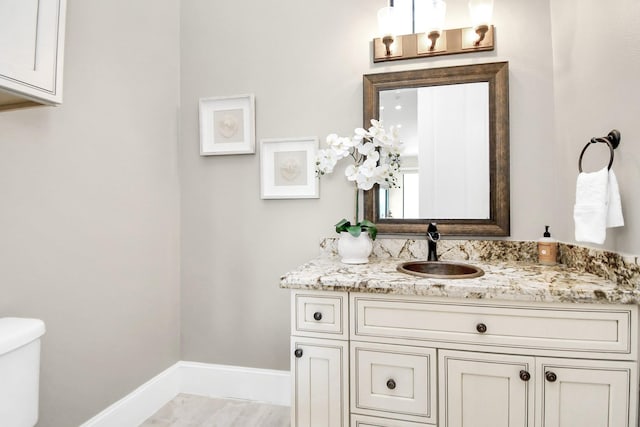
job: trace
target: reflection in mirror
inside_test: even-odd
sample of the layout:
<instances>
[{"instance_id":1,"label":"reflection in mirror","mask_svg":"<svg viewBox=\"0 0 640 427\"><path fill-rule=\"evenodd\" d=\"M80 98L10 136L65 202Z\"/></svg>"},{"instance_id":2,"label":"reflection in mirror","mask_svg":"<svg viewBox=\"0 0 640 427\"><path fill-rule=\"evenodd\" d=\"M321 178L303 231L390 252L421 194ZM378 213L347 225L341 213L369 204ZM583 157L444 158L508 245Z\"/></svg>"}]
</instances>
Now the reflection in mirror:
<instances>
[{"instance_id":1,"label":"reflection in mirror","mask_svg":"<svg viewBox=\"0 0 640 427\"><path fill-rule=\"evenodd\" d=\"M508 63L498 63L365 75L364 86L365 123L374 118L381 119L385 126L400 126L400 136L405 146L402 156L401 188L393 189L376 188L365 193L365 218L375 223L380 233L425 233L428 222L437 222L441 232L446 235L483 236L509 236Z\"/></svg>"},{"instance_id":2,"label":"reflection in mirror","mask_svg":"<svg viewBox=\"0 0 640 427\"><path fill-rule=\"evenodd\" d=\"M404 148L401 158L401 188L380 189L379 208L380 218L488 219L490 215L489 131L488 82L471 83L380 91L380 119L387 125L399 126Z\"/></svg>"}]
</instances>

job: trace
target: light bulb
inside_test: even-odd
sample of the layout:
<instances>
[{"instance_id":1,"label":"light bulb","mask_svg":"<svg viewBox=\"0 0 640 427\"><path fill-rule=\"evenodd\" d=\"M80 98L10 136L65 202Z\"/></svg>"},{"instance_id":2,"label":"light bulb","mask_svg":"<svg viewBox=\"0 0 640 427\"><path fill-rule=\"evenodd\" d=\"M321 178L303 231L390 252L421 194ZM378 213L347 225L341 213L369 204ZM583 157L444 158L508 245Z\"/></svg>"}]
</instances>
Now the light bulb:
<instances>
[{"instance_id":1,"label":"light bulb","mask_svg":"<svg viewBox=\"0 0 640 427\"><path fill-rule=\"evenodd\" d=\"M444 27L445 18L446 14L446 3L441 0L427 0L426 15L426 28L425 32L428 33L434 31L441 33Z\"/></svg>"},{"instance_id":2,"label":"light bulb","mask_svg":"<svg viewBox=\"0 0 640 427\"><path fill-rule=\"evenodd\" d=\"M469 0L469 11L474 29L478 37L474 43L476 47L480 45L489 29L491 22L493 11L493 0Z\"/></svg>"},{"instance_id":3,"label":"light bulb","mask_svg":"<svg viewBox=\"0 0 640 427\"><path fill-rule=\"evenodd\" d=\"M379 10L377 15L378 17L378 24L379 36L382 37L390 36L392 37L396 35L397 29L396 11L393 7L389 6L388 7L384 7Z\"/></svg>"},{"instance_id":4,"label":"light bulb","mask_svg":"<svg viewBox=\"0 0 640 427\"><path fill-rule=\"evenodd\" d=\"M483 25L489 26L491 23L493 11L493 0L469 0L468 5L472 23L473 26L476 27Z\"/></svg>"}]
</instances>

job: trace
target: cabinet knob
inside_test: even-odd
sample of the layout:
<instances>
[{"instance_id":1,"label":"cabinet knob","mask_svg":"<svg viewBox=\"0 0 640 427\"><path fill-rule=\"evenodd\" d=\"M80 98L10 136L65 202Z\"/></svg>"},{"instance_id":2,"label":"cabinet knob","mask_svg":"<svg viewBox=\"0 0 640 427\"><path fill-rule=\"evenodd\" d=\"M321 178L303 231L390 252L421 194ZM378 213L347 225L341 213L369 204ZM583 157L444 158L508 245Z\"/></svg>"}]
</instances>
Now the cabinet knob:
<instances>
[{"instance_id":1,"label":"cabinet knob","mask_svg":"<svg viewBox=\"0 0 640 427\"><path fill-rule=\"evenodd\" d=\"M545 377L547 381L551 382L555 382L557 379L557 375L553 372L549 371L545 373Z\"/></svg>"},{"instance_id":2,"label":"cabinet knob","mask_svg":"<svg viewBox=\"0 0 640 427\"><path fill-rule=\"evenodd\" d=\"M391 390L395 389L396 387L396 383L393 379L389 379L386 384L387 388Z\"/></svg>"},{"instance_id":3,"label":"cabinet knob","mask_svg":"<svg viewBox=\"0 0 640 427\"><path fill-rule=\"evenodd\" d=\"M294 355L297 359L298 358L302 357L303 353L303 350L301 349L297 349L294 351Z\"/></svg>"},{"instance_id":4,"label":"cabinet knob","mask_svg":"<svg viewBox=\"0 0 640 427\"><path fill-rule=\"evenodd\" d=\"M320 312L316 312L313 315L313 317L316 321L320 321L322 318L322 313Z\"/></svg>"},{"instance_id":5,"label":"cabinet knob","mask_svg":"<svg viewBox=\"0 0 640 427\"><path fill-rule=\"evenodd\" d=\"M525 370L521 370L519 373L519 376L522 381L526 381L525 382L530 380L531 376L529 372Z\"/></svg>"},{"instance_id":6,"label":"cabinet knob","mask_svg":"<svg viewBox=\"0 0 640 427\"><path fill-rule=\"evenodd\" d=\"M484 333L487 331L487 327L486 324L482 323L478 323L476 326L476 330L480 333Z\"/></svg>"}]
</instances>

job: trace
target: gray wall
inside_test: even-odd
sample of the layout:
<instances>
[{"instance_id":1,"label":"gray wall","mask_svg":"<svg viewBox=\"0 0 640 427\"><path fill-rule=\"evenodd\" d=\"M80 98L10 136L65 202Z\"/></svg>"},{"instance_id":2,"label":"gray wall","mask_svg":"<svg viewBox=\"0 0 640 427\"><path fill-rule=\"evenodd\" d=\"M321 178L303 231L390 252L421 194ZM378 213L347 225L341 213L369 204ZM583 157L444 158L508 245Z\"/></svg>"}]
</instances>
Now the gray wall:
<instances>
[{"instance_id":1,"label":"gray wall","mask_svg":"<svg viewBox=\"0 0 640 427\"><path fill-rule=\"evenodd\" d=\"M559 172L557 205L559 218L562 222L560 238L566 241L574 240L572 214L579 153L592 136L605 136L613 128L621 131L623 141L615 153L613 168L619 182L625 226L608 230L604 247L621 253L640 254L640 193L637 188L640 183L640 127L639 114L640 86L638 79L640 72L640 26L640 3L633 0L620 0L604 3L594 0L551 0L553 25L553 47L556 114L556 137L554 143ZM585 152L584 167L585 171L594 171L607 165L610 153L602 143Z\"/></svg>"},{"instance_id":2,"label":"gray wall","mask_svg":"<svg viewBox=\"0 0 640 427\"><path fill-rule=\"evenodd\" d=\"M248 2L213 2L206 0L192 0L181 3L181 128L180 147L182 222L182 359L288 370L289 293L278 289L278 276L317 255L320 238L335 235L331 226L341 218L353 215L353 190L340 170L322 179L319 200L260 200L259 155L200 157L198 151L198 97L254 93L256 97L257 138L317 136L322 140L331 132L348 134L362 124L362 74L496 61L510 61L512 201L512 239L535 239L542 233L544 224L556 225L558 215L548 193L557 180L547 160L553 156L553 78L549 3L524 0L496 1L497 51L378 65L371 65L370 43L376 32L376 11L387 2L366 0L310 2L295 0L261 1ZM468 26L467 0L448 1L448 27ZM532 38L532 21L538 33Z\"/></svg>"},{"instance_id":3,"label":"gray wall","mask_svg":"<svg viewBox=\"0 0 640 427\"><path fill-rule=\"evenodd\" d=\"M40 427L67 427L80 424L179 359L179 194L177 170L177 111L179 103L179 0L68 0L64 103L61 107L43 107L0 113L0 316L38 317L47 322L42 351Z\"/></svg>"}]
</instances>

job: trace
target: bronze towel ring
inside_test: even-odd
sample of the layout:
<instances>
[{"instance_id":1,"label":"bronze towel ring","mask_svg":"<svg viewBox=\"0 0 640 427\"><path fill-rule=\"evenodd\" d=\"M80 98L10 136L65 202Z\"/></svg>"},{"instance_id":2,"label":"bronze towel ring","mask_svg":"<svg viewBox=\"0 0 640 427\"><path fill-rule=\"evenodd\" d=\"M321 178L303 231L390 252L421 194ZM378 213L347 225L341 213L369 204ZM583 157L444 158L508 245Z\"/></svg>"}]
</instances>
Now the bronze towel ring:
<instances>
[{"instance_id":1,"label":"bronze towel ring","mask_svg":"<svg viewBox=\"0 0 640 427\"><path fill-rule=\"evenodd\" d=\"M621 137L619 130L615 130L610 131L608 135L604 137L595 137L590 140L584 147L581 152L579 157L578 166L579 172L583 172L582 165L582 161L584 153L588 149L591 144L594 144L599 142L607 144L610 152L610 159L608 165L608 170L610 170L613 163L614 157L614 150L619 146Z\"/></svg>"}]
</instances>

